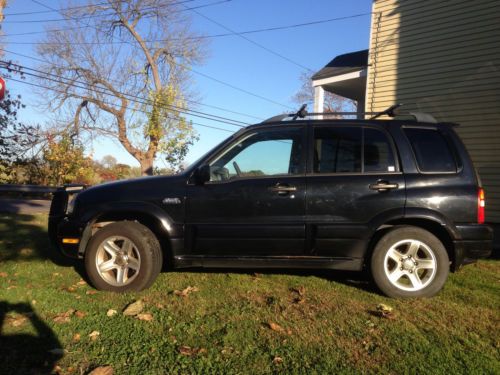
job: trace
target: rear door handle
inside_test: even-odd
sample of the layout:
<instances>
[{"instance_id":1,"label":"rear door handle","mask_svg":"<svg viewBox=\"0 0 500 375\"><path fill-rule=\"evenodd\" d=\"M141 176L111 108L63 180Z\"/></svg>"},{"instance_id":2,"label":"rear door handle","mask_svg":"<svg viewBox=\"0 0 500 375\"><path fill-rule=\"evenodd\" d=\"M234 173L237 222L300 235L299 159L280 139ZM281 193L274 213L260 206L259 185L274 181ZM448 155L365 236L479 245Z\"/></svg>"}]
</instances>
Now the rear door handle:
<instances>
[{"instance_id":1,"label":"rear door handle","mask_svg":"<svg viewBox=\"0 0 500 375\"><path fill-rule=\"evenodd\" d=\"M369 187L372 190L376 190L380 192L389 191L387 190L396 189L400 186L396 183L392 183L385 181L378 181L378 182L374 184L370 184Z\"/></svg>"},{"instance_id":2,"label":"rear door handle","mask_svg":"<svg viewBox=\"0 0 500 375\"><path fill-rule=\"evenodd\" d=\"M280 195L285 195L291 192L293 192L297 191L297 187L288 185L280 184L279 183L275 185L268 188L270 190L269 191L278 193Z\"/></svg>"}]
</instances>

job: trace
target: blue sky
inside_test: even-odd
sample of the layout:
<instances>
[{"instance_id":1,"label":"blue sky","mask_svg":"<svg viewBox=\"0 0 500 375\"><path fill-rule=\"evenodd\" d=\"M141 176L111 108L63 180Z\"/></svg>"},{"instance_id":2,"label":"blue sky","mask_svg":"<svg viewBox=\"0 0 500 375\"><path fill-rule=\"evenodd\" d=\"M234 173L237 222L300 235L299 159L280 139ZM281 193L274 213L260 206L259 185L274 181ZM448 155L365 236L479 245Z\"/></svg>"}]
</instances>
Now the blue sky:
<instances>
[{"instance_id":1,"label":"blue sky","mask_svg":"<svg viewBox=\"0 0 500 375\"><path fill-rule=\"evenodd\" d=\"M208 47L209 56L203 65L194 67L196 71L282 104L274 104L233 89L197 74L193 74L194 88L199 94L202 102L209 105L222 107L261 118L268 118L297 106L290 99L300 87L299 77L304 69L235 35L211 39ZM196 11L237 32L279 26L283 26L367 13L371 11L371 0L341 1L337 0L233 0L199 9ZM358 17L315 25L246 35L247 38L299 64L316 71L320 69L336 55L368 48L370 15ZM42 31L47 22L17 23L10 22L25 20L30 21L60 18L58 13L48 13L20 16L8 16L9 13L44 11L48 9L30 0L9 0L6 16L2 29L5 35L23 32ZM27 121L43 123L48 116L35 107L40 98L32 94L29 86L8 81L8 87L13 93L22 95L28 107L21 115ZM200 127L195 127L201 139L191 149L185 161L192 162L231 133ZM139 165L116 141L101 140L88 147L95 159L100 159L105 155L111 154L121 162L133 165ZM7 50L36 57L35 46L15 43L40 41L43 34L26 36L2 37L2 44ZM227 33L224 28L194 13L192 13L193 27L196 31L209 35ZM259 121L252 118L232 114L203 106L194 109L251 123ZM52 7L63 7L87 3L83 1L36 0ZM233 126L212 121L193 118L193 121L234 131L239 129ZM6 53L5 57L31 67L37 67L36 61ZM211 3L215 0L195 0L188 5L195 6Z\"/></svg>"}]
</instances>

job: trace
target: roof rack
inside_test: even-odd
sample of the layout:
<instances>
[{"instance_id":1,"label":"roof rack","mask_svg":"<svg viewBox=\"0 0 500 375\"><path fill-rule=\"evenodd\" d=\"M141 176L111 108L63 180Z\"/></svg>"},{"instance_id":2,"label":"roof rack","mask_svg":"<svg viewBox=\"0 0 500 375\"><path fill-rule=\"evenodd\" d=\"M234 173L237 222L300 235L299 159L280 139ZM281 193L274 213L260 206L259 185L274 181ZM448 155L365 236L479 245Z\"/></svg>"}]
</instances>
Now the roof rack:
<instances>
[{"instance_id":1,"label":"roof rack","mask_svg":"<svg viewBox=\"0 0 500 375\"><path fill-rule=\"evenodd\" d=\"M297 118L314 117L321 116L325 117L349 115L357 116L361 115L368 116L372 116L368 119L373 120L378 118L381 116L388 116L393 118L397 116L403 116L408 115L413 117L416 121L420 122L437 123L437 121L431 114L420 112L414 112L402 113L396 110L404 105L401 103L397 103L380 112L313 112L311 113L307 112L307 105L303 104L297 112L279 115L266 119L261 123L277 122L282 121L287 118L291 118L294 122Z\"/></svg>"}]
</instances>

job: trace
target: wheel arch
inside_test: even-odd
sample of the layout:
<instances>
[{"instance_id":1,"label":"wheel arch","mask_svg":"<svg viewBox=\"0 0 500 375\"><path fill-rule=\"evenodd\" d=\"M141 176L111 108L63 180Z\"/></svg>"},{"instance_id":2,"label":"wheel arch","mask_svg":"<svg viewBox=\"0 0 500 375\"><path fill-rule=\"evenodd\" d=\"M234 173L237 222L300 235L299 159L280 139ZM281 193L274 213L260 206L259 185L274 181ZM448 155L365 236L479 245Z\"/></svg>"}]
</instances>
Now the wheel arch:
<instances>
[{"instance_id":1,"label":"wheel arch","mask_svg":"<svg viewBox=\"0 0 500 375\"><path fill-rule=\"evenodd\" d=\"M83 258L88 242L97 230L113 222L126 221L135 221L147 227L155 235L159 242L165 259L169 260L172 255L170 239L172 235L175 235L175 229L171 219L166 215L159 215L147 208L143 209L138 209L137 207L128 209L124 208L119 208L104 210L95 214L88 220L82 235L82 239L79 248L79 256Z\"/></svg>"},{"instance_id":2,"label":"wheel arch","mask_svg":"<svg viewBox=\"0 0 500 375\"><path fill-rule=\"evenodd\" d=\"M376 229L369 243L365 259L365 265L368 264L371 258L375 247L379 240L388 232L395 227L400 226L414 226L428 231L438 238L443 244L448 254L450 262L450 269L453 273L456 269L456 255L455 246L453 240L454 237L448 225L436 219L425 217L405 217L387 221Z\"/></svg>"}]
</instances>

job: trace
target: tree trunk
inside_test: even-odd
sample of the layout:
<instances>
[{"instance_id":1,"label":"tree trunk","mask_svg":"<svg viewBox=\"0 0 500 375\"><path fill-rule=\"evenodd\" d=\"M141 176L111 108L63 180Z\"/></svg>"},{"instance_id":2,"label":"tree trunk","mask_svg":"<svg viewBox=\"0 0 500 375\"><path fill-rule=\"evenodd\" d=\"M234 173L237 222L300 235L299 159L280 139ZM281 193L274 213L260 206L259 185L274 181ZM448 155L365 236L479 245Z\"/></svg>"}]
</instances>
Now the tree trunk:
<instances>
[{"instance_id":1,"label":"tree trunk","mask_svg":"<svg viewBox=\"0 0 500 375\"><path fill-rule=\"evenodd\" d=\"M152 159L146 159L146 158L140 161L141 173L142 176L152 176L153 174L153 164L154 160Z\"/></svg>"}]
</instances>

